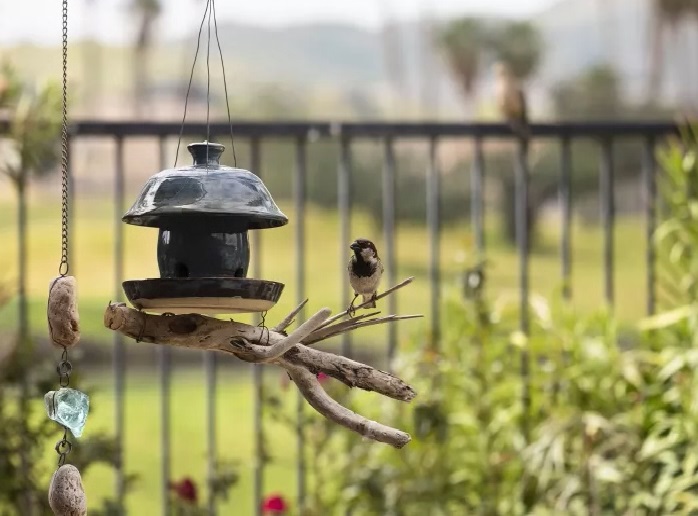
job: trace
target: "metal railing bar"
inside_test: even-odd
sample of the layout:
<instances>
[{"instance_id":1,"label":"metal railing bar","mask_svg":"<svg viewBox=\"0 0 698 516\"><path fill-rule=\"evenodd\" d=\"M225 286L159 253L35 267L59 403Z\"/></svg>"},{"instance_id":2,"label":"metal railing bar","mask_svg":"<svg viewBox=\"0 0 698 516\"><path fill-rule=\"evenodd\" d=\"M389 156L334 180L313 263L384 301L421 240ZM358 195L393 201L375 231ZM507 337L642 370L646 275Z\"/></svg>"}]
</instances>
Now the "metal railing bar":
<instances>
[{"instance_id":1,"label":"metal railing bar","mask_svg":"<svg viewBox=\"0 0 698 516\"><path fill-rule=\"evenodd\" d=\"M383 236L385 250L380 253L385 270L385 276L382 281L382 285L394 285L396 281L396 270L397 266L395 240L395 208L396 170L394 148L394 142L390 137L383 140L384 159L382 171L382 199L383 221ZM397 348L397 325L387 325L387 332L388 346L387 355L389 368L391 367ZM389 296L387 300L388 313L393 314L397 313L397 296Z\"/></svg>"},{"instance_id":2,"label":"metal railing bar","mask_svg":"<svg viewBox=\"0 0 698 516\"><path fill-rule=\"evenodd\" d=\"M500 137L511 139L516 138L508 124L498 123L436 123L402 122L398 123L382 122L283 121L271 122L245 121L232 124L234 133L242 137L305 137L311 134L315 137L330 137L340 135L355 138L436 138L466 136L489 138ZM617 137L621 136L656 137L679 134L679 125L669 121L592 121L586 122L568 121L570 122L538 123L530 125L531 136L535 138L558 138L563 136L579 138ZM70 134L77 136L170 136L179 134L180 124L173 122L74 120L69 127ZM206 133L206 122L185 123L184 136L198 136ZM227 134L229 126L225 121L211 123L211 133ZM8 131L10 123L6 120L0 120L0 134Z\"/></svg>"},{"instance_id":3,"label":"metal railing bar","mask_svg":"<svg viewBox=\"0 0 698 516\"><path fill-rule=\"evenodd\" d=\"M654 241L654 235L657 223L656 204L657 196L655 146L655 141L653 137L647 137L644 143L643 164L643 171L645 187L646 211L646 243L647 247L646 251L647 289L647 311L648 315L654 314L656 309L656 253Z\"/></svg>"},{"instance_id":4,"label":"metal railing bar","mask_svg":"<svg viewBox=\"0 0 698 516\"><path fill-rule=\"evenodd\" d=\"M126 494L124 461L125 395L125 359L126 352L123 337L119 332L113 332L113 343L114 359L113 363L115 403L114 410L115 424L114 426L118 451L118 458L115 479L115 488L116 502L125 515L125 492ZM123 300L122 284L124 275L124 230L121 218L125 212L124 197L125 186L124 167L124 142L122 137L116 136L116 164L114 190L115 211L114 242L114 263L115 271L114 298L117 302Z\"/></svg>"},{"instance_id":5,"label":"metal railing bar","mask_svg":"<svg viewBox=\"0 0 698 516\"><path fill-rule=\"evenodd\" d=\"M305 216L306 194L307 159L306 136L301 136L296 139L296 164L293 179L293 192L296 223L295 240L296 260L295 269L296 300L298 304L304 301L306 296L306 262L305 244L306 240L305 229ZM304 428L304 417L305 399L299 391L297 396L296 414L297 424L297 509L302 513L305 507L306 485L305 439ZM305 311L304 309L297 315L296 319L299 324L305 320Z\"/></svg>"},{"instance_id":6,"label":"metal railing bar","mask_svg":"<svg viewBox=\"0 0 698 516\"><path fill-rule=\"evenodd\" d=\"M530 429L529 418L531 406L530 365L530 356L528 348L529 320L529 201L528 143L519 142L515 168L516 236L519 261L519 288L520 292L519 307L519 328L525 339L520 358L520 371L522 383L522 427L524 438L528 443Z\"/></svg>"},{"instance_id":7,"label":"metal railing bar","mask_svg":"<svg viewBox=\"0 0 698 516\"><path fill-rule=\"evenodd\" d=\"M171 350L169 346L158 346L158 363L160 386L160 413L161 429L160 433L161 459L161 483L160 487L161 493L162 512L163 516L170 516L170 505L169 484L171 476L171 417L170 413L171 391ZM162 137L158 139L159 159L159 166L162 171L167 168L166 147L166 138Z\"/></svg>"},{"instance_id":8,"label":"metal railing bar","mask_svg":"<svg viewBox=\"0 0 698 516\"><path fill-rule=\"evenodd\" d=\"M351 176L351 140L343 137L340 140L340 150L338 172L338 212L340 220L340 235L339 240L340 262L340 269L343 273L347 268L349 253L348 247L353 240L351 233L351 205L352 199ZM340 308L348 303L354 293L350 291L350 286L345 273L340 275ZM341 338L341 353L345 356L351 356L352 352L351 335L346 331Z\"/></svg>"},{"instance_id":9,"label":"metal railing bar","mask_svg":"<svg viewBox=\"0 0 698 516\"><path fill-rule=\"evenodd\" d=\"M604 299L608 306L612 307L614 303L614 231L615 217L614 192L613 139L604 139L601 144L600 184L601 216L601 223L603 227L603 258L604 280Z\"/></svg>"},{"instance_id":10,"label":"metal railing bar","mask_svg":"<svg viewBox=\"0 0 698 516\"><path fill-rule=\"evenodd\" d=\"M560 243L561 273L563 284L562 294L564 299L571 299L572 295L572 282L571 278L572 270L571 245L572 207L572 162L571 141L569 137L563 137L561 141L561 162L559 190L559 203L561 211L561 234Z\"/></svg>"},{"instance_id":11,"label":"metal railing bar","mask_svg":"<svg viewBox=\"0 0 698 516\"><path fill-rule=\"evenodd\" d=\"M478 254L478 258L484 257L485 245L484 216L484 183L485 165L482 138L477 137L473 139L474 147L474 151L471 178L471 221L474 238L475 248Z\"/></svg>"},{"instance_id":12,"label":"metal railing bar","mask_svg":"<svg viewBox=\"0 0 698 516\"><path fill-rule=\"evenodd\" d=\"M429 154L426 178L426 214L429 242L429 271L428 275L430 286L430 311L431 315L430 328L431 343L434 348L439 348L440 330L440 225L440 176L438 168L438 141L435 137L429 140Z\"/></svg>"},{"instance_id":13,"label":"metal railing bar","mask_svg":"<svg viewBox=\"0 0 698 516\"><path fill-rule=\"evenodd\" d=\"M265 458L263 436L263 397L264 393L263 386L264 372L262 364L252 364L254 400L253 405L254 451L254 470L253 489L254 511L257 516L263 516L262 506L264 485L264 476ZM261 241L261 231L252 231L252 266L255 278L262 278ZM261 163L261 140L256 137L250 140L250 171L262 178ZM261 321L261 316L256 316L257 322Z\"/></svg>"}]
</instances>

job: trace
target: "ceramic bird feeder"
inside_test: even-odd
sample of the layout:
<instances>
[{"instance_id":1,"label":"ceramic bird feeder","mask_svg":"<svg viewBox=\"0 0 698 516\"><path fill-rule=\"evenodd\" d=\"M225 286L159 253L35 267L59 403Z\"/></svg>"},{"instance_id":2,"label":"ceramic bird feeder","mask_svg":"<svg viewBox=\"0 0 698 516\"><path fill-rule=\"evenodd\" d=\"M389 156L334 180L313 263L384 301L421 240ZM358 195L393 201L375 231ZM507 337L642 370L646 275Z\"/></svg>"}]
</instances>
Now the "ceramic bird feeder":
<instances>
[{"instance_id":1,"label":"ceramic bird feeder","mask_svg":"<svg viewBox=\"0 0 698 516\"><path fill-rule=\"evenodd\" d=\"M189 144L188 148L193 158L193 165L166 170L154 175L147 181L138 198L122 219L127 224L159 228L157 254L160 278L124 281L123 285L127 298L136 308L152 312L225 314L267 311L278 301L284 286L278 282L247 278L250 255L248 231L278 227L288 224L288 218L280 211L260 178L247 170L221 165L220 159L225 147L221 144L205 142Z\"/></svg>"}]
</instances>

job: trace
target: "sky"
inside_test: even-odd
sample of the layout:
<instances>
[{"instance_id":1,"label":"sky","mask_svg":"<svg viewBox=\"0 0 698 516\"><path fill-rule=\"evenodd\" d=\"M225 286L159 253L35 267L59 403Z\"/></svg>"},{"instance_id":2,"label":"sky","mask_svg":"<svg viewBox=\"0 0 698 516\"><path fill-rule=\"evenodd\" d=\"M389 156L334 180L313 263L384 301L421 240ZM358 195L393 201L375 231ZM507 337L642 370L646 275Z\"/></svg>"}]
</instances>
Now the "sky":
<instances>
[{"instance_id":1,"label":"sky","mask_svg":"<svg viewBox=\"0 0 698 516\"><path fill-rule=\"evenodd\" d=\"M438 18L461 14L505 14L513 16L528 16L551 5L557 0L303 0L217 0L216 9L219 21L236 21L242 23L267 26L280 26L318 21L330 21L348 23L373 28L380 26L386 15L402 19L413 19L429 9ZM0 0L0 44L6 45L22 41L40 44L60 43L61 0ZM133 38L133 22L126 7L130 0L69 0L69 36L78 40L87 33L108 43L125 43ZM158 29L168 36L178 37L194 31L203 12L204 0L162 0L165 7ZM88 17L86 7L91 1L100 6L99 15L92 18Z\"/></svg>"}]
</instances>

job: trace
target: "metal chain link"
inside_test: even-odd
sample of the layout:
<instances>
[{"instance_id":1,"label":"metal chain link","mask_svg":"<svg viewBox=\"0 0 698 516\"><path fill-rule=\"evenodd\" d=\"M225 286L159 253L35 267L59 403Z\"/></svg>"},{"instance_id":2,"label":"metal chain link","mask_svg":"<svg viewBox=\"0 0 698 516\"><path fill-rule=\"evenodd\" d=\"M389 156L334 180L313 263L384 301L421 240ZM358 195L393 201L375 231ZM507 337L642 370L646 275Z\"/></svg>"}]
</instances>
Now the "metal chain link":
<instances>
[{"instance_id":1,"label":"metal chain link","mask_svg":"<svg viewBox=\"0 0 698 516\"><path fill-rule=\"evenodd\" d=\"M68 387L70 383L70 376L72 372L72 365L69 359L68 352L68 348L64 346L60 364L55 368L59 376L59 383L62 389ZM64 433L62 438L56 443L55 450L59 456L58 463L59 467L65 464L67 455L72 451L72 443L68 440L67 435L68 428L64 426ZM53 398L54 408L54 412L56 411L55 402L55 392Z\"/></svg>"},{"instance_id":2,"label":"metal chain link","mask_svg":"<svg viewBox=\"0 0 698 516\"><path fill-rule=\"evenodd\" d=\"M62 96L62 106L61 151L62 187L62 211L61 222L62 226L61 235L61 259L59 267L59 276L65 276L69 273L68 250L68 147L67 92L67 68L68 46L68 0L62 0L62 55L63 60L62 67L63 71Z\"/></svg>"},{"instance_id":3,"label":"metal chain link","mask_svg":"<svg viewBox=\"0 0 698 516\"><path fill-rule=\"evenodd\" d=\"M56 443L55 450L59 454L58 465L59 467L65 465L67 455L72 451L72 444L67 438L67 428L64 427L64 434L61 440Z\"/></svg>"},{"instance_id":4,"label":"metal chain link","mask_svg":"<svg viewBox=\"0 0 698 516\"><path fill-rule=\"evenodd\" d=\"M68 387L70 383L70 375L72 372L72 365L68 358L68 349L65 347L61 357L61 361L58 365L56 369L59 376L59 382L61 387Z\"/></svg>"},{"instance_id":5,"label":"metal chain link","mask_svg":"<svg viewBox=\"0 0 698 516\"><path fill-rule=\"evenodd\" d=\"M59 267L59 275L63 277L69 273L68 247L68 197L69 193L68 174L68 128L67 105L68 101L67 90L68 22L68 0L62 0L62 68L63 72L62 83L62 112L61 145L62 198L61 231L61 259ZM70 386L70 377L72 370L72 365L69 360L68 349L64 345L60 363L55 367L59 377L59 384L62 389ZM58 455L58 467L65 465L67 455L72 451L72 444L68 439L68 428L64 426L64 435L56 444L55 450Z\"/></svg>"}]
</instances>

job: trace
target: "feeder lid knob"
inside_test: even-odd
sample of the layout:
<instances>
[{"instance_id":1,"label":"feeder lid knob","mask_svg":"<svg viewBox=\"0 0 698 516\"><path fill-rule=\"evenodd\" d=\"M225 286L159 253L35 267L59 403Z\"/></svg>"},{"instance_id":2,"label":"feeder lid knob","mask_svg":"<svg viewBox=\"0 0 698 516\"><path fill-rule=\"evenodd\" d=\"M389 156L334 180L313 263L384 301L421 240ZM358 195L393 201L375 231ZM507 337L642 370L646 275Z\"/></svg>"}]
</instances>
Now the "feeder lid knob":
<instances>
[{"instance_id":1,"label":"feeder lid knob","mask_svg":"<svg viewBox=\"0 0 698 516\"><path fill-rule=\"evenodd\" d=\"M199 143L190 143L187 147L194 161L194 166L216 165L220 165L220 158L225 149L224 145L217 143L213 143L206 141Z\"/></svg>"}]
</instances>

